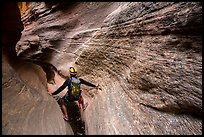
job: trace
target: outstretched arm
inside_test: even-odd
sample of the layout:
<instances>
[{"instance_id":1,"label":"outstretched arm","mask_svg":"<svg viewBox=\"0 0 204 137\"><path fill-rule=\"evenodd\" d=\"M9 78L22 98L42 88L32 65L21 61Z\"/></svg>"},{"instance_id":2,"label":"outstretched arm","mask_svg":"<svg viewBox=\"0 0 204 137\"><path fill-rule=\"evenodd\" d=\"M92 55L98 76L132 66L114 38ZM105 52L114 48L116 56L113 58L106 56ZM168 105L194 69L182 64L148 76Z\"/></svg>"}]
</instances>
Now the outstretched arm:
<instances>
[{"instance_id":1,"label":"outstretched arm","mask_svg":"<svg viewBox=\"0 0 204 137\"><path fill-rule=\"evenodd\" d=\"M67 84L67 79L63 84L63 85L59 87L56 91L51 94L54 95L55 95L59 93L66 88Z\"/></svg>"},{"instance_id":2,"label":"outstretched arm","mask_svg":"<svg viewBox=\"0 0 204 137\"><path fill-rule=\"evenodd\" d=\"M84 84L91 87L97 87L97 86L91 83L84 80L80 78L81 79L79 79L81 84Z\"/></svg>"}]
</instances>

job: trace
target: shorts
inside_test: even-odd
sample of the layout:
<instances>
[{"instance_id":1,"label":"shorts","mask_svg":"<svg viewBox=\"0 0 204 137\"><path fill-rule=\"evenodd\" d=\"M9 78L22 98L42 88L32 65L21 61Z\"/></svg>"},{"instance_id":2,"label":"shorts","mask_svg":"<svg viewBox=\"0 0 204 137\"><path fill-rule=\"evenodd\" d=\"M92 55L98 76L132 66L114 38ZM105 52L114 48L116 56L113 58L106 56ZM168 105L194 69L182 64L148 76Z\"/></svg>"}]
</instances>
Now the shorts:
<instances>
[{"instance_id":1,"label":"shorts","mask_svg":"<svg viewBox=\"0 0 204 137\"><path fill-rule=\"evenodd\" d=\"M78 101L79 99L79 97L76 98L68 96L69 97L64 96L63 99L65 103L69 103L74 101Z\"/></svg>"}]
</instances>

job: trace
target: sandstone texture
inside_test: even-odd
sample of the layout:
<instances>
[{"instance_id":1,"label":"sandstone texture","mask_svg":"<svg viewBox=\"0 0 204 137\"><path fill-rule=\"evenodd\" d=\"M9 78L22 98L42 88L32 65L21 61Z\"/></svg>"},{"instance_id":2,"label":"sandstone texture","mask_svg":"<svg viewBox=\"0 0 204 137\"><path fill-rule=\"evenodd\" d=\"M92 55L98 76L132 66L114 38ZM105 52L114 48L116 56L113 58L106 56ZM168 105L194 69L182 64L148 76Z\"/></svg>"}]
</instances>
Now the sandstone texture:
<instances>
[{"instance_id":1,"label":"sandstone texture","mask_svg":"<svg viewBox=\"0 0 204 137\"><path fill-rule=\"evenodd\" d=\"M83 90L82 95L89 105L85 111L79 110L81 118L84 123L84 134L89 135L202 135L202 16L202 2L76 2L62 3L54 2L50 3L46 2L31 2L24 13L21 13L21 20L24 26L21 37L11 46L10 50L4 49L5 53L2 60L3 67L2 74L3 110L2 124L3 134L77 134L73 127L73 123L68 123L64 122L60 108L55 99L47 94L48 91L53 92L58 88L69 75L68 67L75 66L78 70L78 76L94 84L100 84L101 91L82 85ZM21 61L6 62L6 57L11 58L16 58ZM54 80L56 84L55 86L50 82ZM13 54L5 52L11 50ZM63 96L66 90L59 95ZM73 108L70 113L75 113Z\"/></svg>"},{"instance_id":2,"label":"sandstone texture","mask_svg":"<svg viewBox=\"0 0 204 137\"><path fill-rule=\"evenodd\" d=\"M20 12L16 3L4 3L2 10L2 26L3 31L2 40L3 45L2 46L2 135L44 135L48 134L53 135L61 135L68 134L72 135L74 134L71 126L65 123L62 117L62 114L58 104L52 97L47 95L47 83L46 74L43 70L42 67L31 62L18 58L15 51L15 47L17 42L21 36L21 32L23 29L23 25L21 21Z\"/></svg>"}]
</instances>

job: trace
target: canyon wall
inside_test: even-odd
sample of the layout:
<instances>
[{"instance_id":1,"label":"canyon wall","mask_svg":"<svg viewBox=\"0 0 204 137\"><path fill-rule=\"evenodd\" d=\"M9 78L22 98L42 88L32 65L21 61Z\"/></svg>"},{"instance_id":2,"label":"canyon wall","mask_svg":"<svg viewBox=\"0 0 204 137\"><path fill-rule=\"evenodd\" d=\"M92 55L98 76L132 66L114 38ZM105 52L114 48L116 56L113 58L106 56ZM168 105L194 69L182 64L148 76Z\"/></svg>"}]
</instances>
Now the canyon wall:
<instances>
[{"instance_id":1,"label":"canyon wall","mask_svg":"<svg viewBox=\"0 0 204 137\"><path fill-rule=\"evenodd\" d=\"M9 2L7 3L3 3L1 15L2 27L2 87L2 135L41 135L45 134L56 135L69 134L74 135L73 131L70 125L66 124L63 119L61 111L56 101L51 97L47 95L47 83L46 74L40 66L22 59L18 57L15 49L16 43L21 39L21 33L24 29L23 24L21 21L20 11L16 3Z\"/></svg>"}]
</instances>

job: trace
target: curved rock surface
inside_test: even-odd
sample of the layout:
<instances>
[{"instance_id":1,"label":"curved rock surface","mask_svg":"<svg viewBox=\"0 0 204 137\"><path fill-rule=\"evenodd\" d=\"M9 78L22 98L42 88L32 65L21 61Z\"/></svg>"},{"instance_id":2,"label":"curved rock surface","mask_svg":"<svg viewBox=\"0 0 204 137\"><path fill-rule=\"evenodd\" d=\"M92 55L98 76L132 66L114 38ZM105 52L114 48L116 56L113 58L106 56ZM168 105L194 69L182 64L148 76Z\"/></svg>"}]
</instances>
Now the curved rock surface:
<instances>
[{"instance_id":1,"label":"curved rock surface","mask_svg":"<svg viewBox=\"0 0 204 137\"><path fill-rule=\"evenodd\" d=\"M54 135L59 134L74 134L72 129L70 125L66 124L63 119L61 111L57 103L51 97L47 95L47 83L46 74L40 66L24 60L17 57L15 50L15 46L21 35L21 31L23 30L23 25L20 19L20 12L18 8L16 3L4 3L2 10L4 14L1 16L3 21L2 25L3 31L2 35L3 39L2 52L2 135L42 135L49 134Z\"/></svg>"},{"instance_id":2,"label":"curved rock surface","mask_svg":"<svg viewBox=\"0 0 204 137\"><path fill-rule=\"evenodd\" d=\"M29 14L22 16L22 20L25 26L20 40L16 46L17 53L19 57L29 60L37 64L36 66L26 70L21 68L20 76L26 81L25 85L30 85L38 94L31 98L35 103L42 101L42 106L32 106L36 103L27 104L35 110L47 110L52 109L49 114L56 119L61 119L57 123L63 123L56 101L46 94L46 90L54 90L50 88L49 81L53 79L59 84L61 81L54 74L53 70L65 79L69 75L68 70L69 66L76 66L79 72L79 76L95 84L99 83L102 89L97 91L89 87L83 86L83 95L89 105L85 112L81 112L82 118L85 122L85 134L90 135L94 134L103 135L127 134L146 135L144 134L161 135L167 134L176 135L202 135L202 129L202 30L202 3L198 2L120 2L113 2L59 3L31 3L29 10ZM62 133L63 134L72 133L69 128L67 133L64 132L65 127L70 124L61 125L61 130L57 124L53 125L48 121L49 127L56 129L56 134ZM5 121L12 118L12 116L3 120L3 127L5 135L12 133L5 130L18 124L8 125ZM3 93L3 99L4 112L14 110L6 107L7 102L12 99ZM41 117L43 121L50 120L41 113L32 116L31 118ZM27 76L36 69L35 79ZM21 93L22 85L19 85L19 88L15 88L17 93ZM22 134L21 129L17 130L12 134ZM41 134L51 134L49 131L42 130ZM28 128L23 133L27 134L32 130ZM31 132L36 134L38 127ZM18 111L18 115L22 115L23 111ZM3 92L8 88L3 85ZM28 113L23 115L27 117L31 117ZM3 74L3 80L8 81ZM8 72L4 68L2 72ZM25 92L29 98L29 92ZM16 99L22 102L22 98ZM14 74L19 71L13 70ZM16 109L22 107L23 103ZM46 76L48 82L46 86Z\"/></svg>"}]
</instances>

